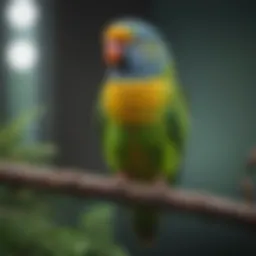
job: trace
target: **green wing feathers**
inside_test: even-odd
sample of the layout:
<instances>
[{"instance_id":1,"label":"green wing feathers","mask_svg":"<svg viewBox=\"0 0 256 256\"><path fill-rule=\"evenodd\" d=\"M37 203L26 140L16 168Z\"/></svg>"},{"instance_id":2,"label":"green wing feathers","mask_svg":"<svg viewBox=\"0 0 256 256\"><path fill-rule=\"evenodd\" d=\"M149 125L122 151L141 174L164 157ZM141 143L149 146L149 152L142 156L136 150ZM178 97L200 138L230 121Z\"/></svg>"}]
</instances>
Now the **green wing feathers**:
<instances>
[{"instance_id":1,"label":"green wing feathers","mask_svg":"<svg viewBox=\"0 0 256 256\"><path fill-rule=\"evenodd\" d=\"M116 156L117 155L113 154L112 145L115 140L116 135L115 130L110 124L110 122L107 117L106 117L102 108L101 98L101 94L99 94L96 103L94 107L94 125L98 135L101 148L102 148L104 157L111 172L115 172L118 171L118 165L116 160Z\"/></svg>"},{"instance_id":2,"label":"green wing feathers","mask_svg":"<svg viewBox=\"0 0 256 256\"><path fill-rule=\"evenodd\" d=\"M176 76L174 68L167 70L167 78L171 86L173 86L173 94L171 95L169 103L166 109L165 119L165 123L167 128L167 135L169 140L169 144L166 155L166 168L165 172L170 181L173 181L179 170L183 157L185 146L187 139L189 127L189 116L188 105L185 94L182 87L180 87L176 79Z\"/></svg>"},{"instance_id":3,"label":"green wing feathers","mask_svg":"<svg viewBox=\"0 0 256 256\"><path fill-rule=\"evenodd\" d=\"M177 148L183 151L187 138L189 127L189 111L187 98L185 94L184 89L178 84L177 77L174 67L168 70L167 75L170 85L173 86L173 93L170 98L166 113L166 122L169 138L170 140L174 142Z\"/></svg>"}]
</instances>

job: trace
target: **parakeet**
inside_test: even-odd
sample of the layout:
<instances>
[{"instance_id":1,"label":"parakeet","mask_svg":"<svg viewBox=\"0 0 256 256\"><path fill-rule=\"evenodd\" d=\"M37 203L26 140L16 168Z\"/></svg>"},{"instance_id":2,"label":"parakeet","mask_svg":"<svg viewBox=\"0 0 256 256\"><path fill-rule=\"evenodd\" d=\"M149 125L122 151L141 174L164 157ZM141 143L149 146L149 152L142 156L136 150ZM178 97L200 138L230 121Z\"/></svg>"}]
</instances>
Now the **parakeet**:
<instances>
[{"instance_id":1,"label":"parakeet","mask_svg":"<svg viewBox=\"0 0 256 256\"><path fill-rule=\"evenodd\" d=\"M96 114L103 154L108 166L122 181L133 180L156 186L160 189L168 188L168 184L174 184L182 162L189 129L189 113L185 95L177 80L175 72L174 61L166 43L157 28L145 21L135 18L124 18L116 20L105 26L102 35L102 53L106 68L105 76L99 91L96 107ZM152 245L156 237L159 218L159 212L154 208L140 206L132 207L133 215L133 226L138 237L143 243Z\"/></svg>"}]
</instances>

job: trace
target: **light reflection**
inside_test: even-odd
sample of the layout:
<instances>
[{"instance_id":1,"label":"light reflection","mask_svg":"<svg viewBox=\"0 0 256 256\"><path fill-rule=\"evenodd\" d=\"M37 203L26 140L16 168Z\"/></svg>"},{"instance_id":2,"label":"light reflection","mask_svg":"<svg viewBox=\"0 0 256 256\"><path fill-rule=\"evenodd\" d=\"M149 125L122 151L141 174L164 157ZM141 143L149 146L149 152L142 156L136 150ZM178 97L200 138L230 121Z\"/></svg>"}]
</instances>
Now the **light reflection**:
<instances>
[{"instance_id":1,"label":"light reflection","mask_svg":"<svg viewBox=\"0 0 256 256\"><path fill-rule=\"evenodd\" d=\"M39 12L38 7L33 0L12 0L8 5L6 11L6 18L8 22L8 25L14 28L15 29L28 29L34 26L37 22L39 16Z\"/></svg>"},{"instance_id":2,"label":"light reflection","mask_svg":"<svg viewBox=\"0 0 256 256\"><path fill-rule=\"evenodd\" d=\"M8 45L7 47L6 56L6 60L9 67L17 71L26 71L30 70L36 66L38 59L38 52L36 48L33 44L32 42L23 40L21 41L15 41Z\"/></svg>"}]
</instances>

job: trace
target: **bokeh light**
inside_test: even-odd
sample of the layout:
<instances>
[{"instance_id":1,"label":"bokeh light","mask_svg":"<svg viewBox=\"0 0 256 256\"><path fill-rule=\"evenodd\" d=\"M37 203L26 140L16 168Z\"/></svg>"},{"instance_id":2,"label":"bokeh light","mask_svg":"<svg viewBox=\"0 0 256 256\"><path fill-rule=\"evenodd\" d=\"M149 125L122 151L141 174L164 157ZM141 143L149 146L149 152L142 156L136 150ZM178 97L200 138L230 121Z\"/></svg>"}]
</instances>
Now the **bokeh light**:
<instances>
[{"instance_id":1,"label":"bokeh light","mask_svg":"<svg viewBox=\"0 0 256 256\"><path fill-rule=\"evenodd\" d=\"M8 45L6 51L6 60L9 67L17 71L24 71L32 69L37 64L38 58L38 52L36 48L31 41L25 41L21 40L23 41L15 41Z\"/></svg>"},{"instance_id":2,"label":"bokeh light","mask_svg":"<svg viewBox=\"0 0 256 256\"><path fill-rule=\"evenodd\" d=\"M6 18L8 22L9 23L7 24L16 29L28 29L34 26L36 23L39 17L39 12L38 8L33 0L12 0L8 5L6 11Z\"/></svg>"}]
</instances>

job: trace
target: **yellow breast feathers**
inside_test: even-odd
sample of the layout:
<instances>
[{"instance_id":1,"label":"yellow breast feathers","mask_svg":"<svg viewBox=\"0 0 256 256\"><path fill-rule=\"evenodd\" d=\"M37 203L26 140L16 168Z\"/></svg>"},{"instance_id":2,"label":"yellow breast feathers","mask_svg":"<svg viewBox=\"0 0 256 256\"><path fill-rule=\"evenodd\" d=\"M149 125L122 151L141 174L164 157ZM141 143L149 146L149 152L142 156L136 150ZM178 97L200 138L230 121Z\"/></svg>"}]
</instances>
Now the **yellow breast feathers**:
<instances>
[{"instance_id":1,"label":"yellow breast feathers","mask_svg":"<svg viewBox=\"0 0 256 256\"><path fill-rule=\"evenodd\" d=\"M132 124L143 124L152 122L156 120L160 115L170 97L171 87L164 78L155 79L157 78L152 79L135 80L131 79L110 81L104 86L102 94L102 99L103 107L109 117L117 122L121 123Z\"/></svg>"}]
</instances>

